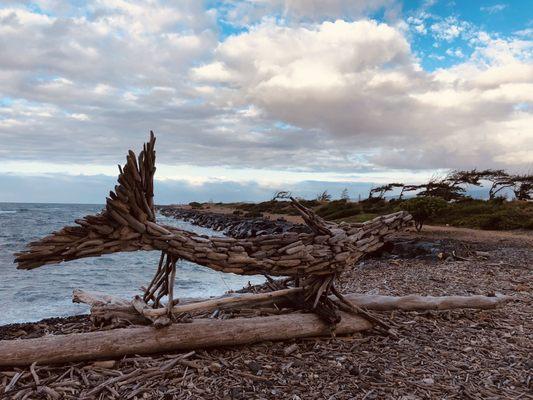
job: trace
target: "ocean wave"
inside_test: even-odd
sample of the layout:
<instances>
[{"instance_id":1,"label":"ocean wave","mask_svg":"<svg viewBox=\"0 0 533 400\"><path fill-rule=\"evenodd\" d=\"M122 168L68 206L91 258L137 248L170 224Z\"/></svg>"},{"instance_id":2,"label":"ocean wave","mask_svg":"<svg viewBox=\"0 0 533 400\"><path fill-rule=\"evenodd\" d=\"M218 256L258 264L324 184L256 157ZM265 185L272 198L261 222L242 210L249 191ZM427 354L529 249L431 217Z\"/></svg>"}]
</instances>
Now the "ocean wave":
<instances>
[{"instance_id":1,"label":"ocean wave","mask_svg":"<svg viewBox=\"0 0 533 400\"><path fill-rule=\"evenodd\" d=\"M3 214L13 214L18 212L15 210L0 210L0 215Z\"/></svg>"}]
</instances>

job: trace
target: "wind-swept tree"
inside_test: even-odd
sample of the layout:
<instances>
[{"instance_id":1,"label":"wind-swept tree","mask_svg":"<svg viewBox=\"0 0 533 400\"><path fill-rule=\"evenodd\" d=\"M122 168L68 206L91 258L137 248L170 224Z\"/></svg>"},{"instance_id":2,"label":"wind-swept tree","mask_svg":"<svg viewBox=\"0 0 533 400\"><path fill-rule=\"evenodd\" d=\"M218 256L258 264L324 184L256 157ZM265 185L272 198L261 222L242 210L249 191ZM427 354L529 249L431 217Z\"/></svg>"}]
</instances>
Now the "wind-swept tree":
<instances>
[{"instance_id":1,"label":"wind-swept tree","mask_svg":"<svg viewBox=\"0 0 533 400\"><path fill-rule=\"evenodd\" d=\"M391 183L380 186L371 189L369 193L369 198L380 199L380 200L384 198L386 193L393 190L395 188L403 187L405 185L402 183Z\"/></svg>"},{"instance_id":2,"label":"wind-swept tree","mask_svg":"<svg viewBox=\"0 0 533 400\"><path fill-rule=\"evenodd\" d=\"M406 192L409 192L419 190L423 187L425 186L423 185L403 185L402 189L399 196L399 200L403 199L403 197Z\"/></svg>"},{"instance_id":3,"label":"wind-swept tree","mask_svg":"<svg viewBox=\"0 0 533 400\"><path fill-rule=\"evenodd\" d=\"M496 198L496 195L506 188L512 188L514 185L513 177L509 174L503 170L498 170L489 169L480 171L481 179L487 181L491 183L491 187L489 189L489 199L492 200Z\"/></svg>"},{"instance_id":4,"label":"wind-swept tree","mask_svg":"<svg viewBox=\"0 0 533 400\"><path fill-rule=\"evenodd\" d=\"M287 191L276 191L273 196L271 200L272 201L274 201L278 199L286 199L291 197L291 192Z\"/></svg>"},{"instance_id":5,"label":"wind-swept tree","mask_svg":"<svg viewBox=\"0 0 533 400\"><path fill-rule=\"evenodd\" d=\"M341 200L349 200L349 195L347 187L346 189L345 187L341 193L341 197L340 195Z\"/></svg>"},{"instance_id":6,"label":"wind-swept tree","mask_svg":"<svg viewBox=\"0 0 533 400\"><path fill-rule=\"evenodd\" d=\"M513 191L517 200L533 200L533 175L519 175L513 177L514 184Z\"/></svg>"},{"instance_id":7,"label":"wind-swept tree","mask_svg":"<svg viewBox=\"0 0 533 400\"><path fill-rule=\"evenodd\" d=\"M469 185L480 186L481 184L480 180L482 179L484 171L479 171L475 169L470 170L463 170L465 171L457 170L453 170L445 177L444 181L448 182L451 186Z\"/></svg>"},{"instance_id":8,"label":"wind-swept tree","mask_svg":"<svg viewBox=\"0 0 533 400\"><path fill-rule=\"evenodd\" d=\"M447 201L460 199L464 197L465 189L457 184L451 183L445 178L439 178L435 176L431 178L429 182L420 186L421 191L416 195L419 197L439 197Z\"/></svg>"},{"instance_id":9,"label":"wind-swept tree","mask_svg":"<svg viewBox=\"0 0 533 400\"><path fill-rule=\"evenodd\" d=\"M316 199L317 201L322 202L327 202L331 200L331 195L329 194L327 190L326 190L321 193L317 194Z\"/></svg>"},{"instance_id":10,"label":"wind-swept tree","mask_svg":"<svg viewBox=\"0 0 533 400\"><path fill-rule=\"evenodd\" d=\"M443 178L436 176L432 177L427 184L420 185L416 188L422 190L416 196L425 197L439 197L447 201L460 199L465 197L466 188L465 187L469 185L477 186L481 186L481 181L483 177L483 171L473 170L455 170L451 171Z\"/></svg>"}]
</instances>

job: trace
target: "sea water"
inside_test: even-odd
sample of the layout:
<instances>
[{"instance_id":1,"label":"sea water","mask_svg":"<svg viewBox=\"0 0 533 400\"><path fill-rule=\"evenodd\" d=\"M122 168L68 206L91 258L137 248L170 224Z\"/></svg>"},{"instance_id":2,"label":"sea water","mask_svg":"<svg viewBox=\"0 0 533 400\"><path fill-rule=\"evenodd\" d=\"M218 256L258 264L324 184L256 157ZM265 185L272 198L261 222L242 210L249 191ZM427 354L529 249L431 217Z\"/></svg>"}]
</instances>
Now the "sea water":
<instances>
[{"instance_id":1,"label":"sea water","mask_svg":"<svg viewBox=\"0 0 533 400\"><path fill-rule=\"evenodd\" d=\"M24 249L25 245L67 225L75 225L74 220L89 214L96 214L103 208L99 205L60 204L0 203L0 325L17 322L36 321L44 318L68 316L86 313L90 310L87 305L72 303L72 292L75 288L100 291L119 297L130 299L141 292L140 287L149 283L156 270L160 255L159 251L118 253L99 257L79 259L55 265L48 265L32 270L17 270L13 263L14 253ZM177 265L176 282L174 292L174 297L206 297L220 295L231 289L239 289L249 282L253 284L265 281L261 276L241 276L214 271L190 262L181 260ZM221 236L220 232L191 225L190 223L158 215L158 222L203 234Z\"/></svg>"}]
</instances>

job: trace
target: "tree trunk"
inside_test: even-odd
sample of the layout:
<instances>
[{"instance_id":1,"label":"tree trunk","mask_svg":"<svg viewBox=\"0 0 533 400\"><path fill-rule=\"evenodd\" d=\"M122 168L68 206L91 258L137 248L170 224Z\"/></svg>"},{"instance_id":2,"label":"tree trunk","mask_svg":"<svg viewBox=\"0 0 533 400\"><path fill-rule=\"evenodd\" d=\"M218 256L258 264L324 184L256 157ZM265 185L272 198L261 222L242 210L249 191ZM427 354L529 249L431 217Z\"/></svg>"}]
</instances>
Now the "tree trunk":
<instances>
[{"instance_id":1,"label":"tree trunk","mask_svg":"<svg viewBox=\"0 0 533 400\"><path fill-rule=\"evenodd\" d=\"M440 310L448 310L461 308L482 309L490 309L498 307L511 299L510 297L502 295L492 296L475 295L469 296L442 296L438 297L428 296L410 295L398 297L394 296L370 295L346 294L345 298L355 305L369 310L380 311L402 310L407 311Z\"/></svg>"},{"instance_id":2,"label":"tree trunk","mask_svg":"<svg viewBox=\"0 0 533 400\"><path fill-rule=\"evenodd\" d=\"M35 339L7 340L0 341L0 367L29 365L35 362L45 364L116 358L133 354L150 354L210 347L249 344L264 341L274 341L304 337L327 336L331 334L330 327L314 314L287 314L276 316L219 320L203 319L184 324L175 324L159 329L148 327L131 328L52 336L47 336ZM342 320L335 328L336 335L344 335L372 328L372 324L364 318L343 313Z\"/></svg>"}]
</instances>

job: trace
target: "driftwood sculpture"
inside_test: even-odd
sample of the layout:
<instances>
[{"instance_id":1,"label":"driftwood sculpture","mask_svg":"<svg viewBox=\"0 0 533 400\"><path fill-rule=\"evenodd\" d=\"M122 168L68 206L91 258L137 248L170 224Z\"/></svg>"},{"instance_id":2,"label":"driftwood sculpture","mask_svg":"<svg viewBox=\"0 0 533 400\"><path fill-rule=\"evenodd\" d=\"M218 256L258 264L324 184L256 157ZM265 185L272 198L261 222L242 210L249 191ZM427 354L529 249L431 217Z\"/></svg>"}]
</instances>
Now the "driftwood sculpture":
<instances>
[{"instance_id":1,"label":"driftwood sculpture","mask_svg":"<svg viewBox=\"0 0 533 400\"><path fill-rule=\"evenodd\" d=\"M32 269L44 265L117 252L145 250L160 250L161 255L156 274L141 297L137 296L131 302L98 293L75 291L73 300L90 304L93 322L101 316L103 322L108 316L137 325L154 323L153 326L44 337L36 339L0 341L0 366L63 362L118 357L128 354L146 354L202 347L252 343L264 340L280 340L303 337L327 335L335 324L336 334L349 334L374 327L387 325L366 310L435 310L459 308L494 308L509 299L504 296L437 297L407 296L403 297L342 295L334 288L335 277L345 269L351 267L364 255L380 248L390 234L410 224L411 216L404 211L376 218L365 223L339 225L323 220L292 197L292 203L313 233L290 233L258 236L244 239L202 236L188 231L157 223L153 197L153 179L155 171L155 138L153 132L137 158L132 151L128 153L124 167L119 167L118 183L106 200L106 207L101 213L76 220L77 226L66 227L30 245L27 251L17 254L15 261L20 269ZM241 274L261 274L286 277L293 284L265 293L250 294L179 304L174 298L173 290L177 260L182 258L219 271ZM225 320L221 319L195 318L191 324L171 324L185 314L202 315L239 307L269 307L280 315ZM291 309L309 310L315 313L286 313L279 309L287 306Z\"/></svg>"},{"instance_id":2,"label":"driftwood sculpture","mask_svg":"<svg viewBox=\"0 0 533 400\"><path fill-rule=\"evenodd\" d=\"M156 274L144 293L143 300L156 308L160 306L163 298L168 296L167 305L169 312L174 304L173 291L177 260L181 258L220 271L246 275L265 274L271 276L289 276L295 278L296 286L303 288L301 300L303 307L314 310L330 323L339 323L338 309L327 296L334 291L334 278L347 267L353 265L365 254L376 250L383 245L387 236L410 223L412 217L404 211L376 218L363 224L337 224L325 221L292 197L291 201L313 233L290 233L278 235L266 235L240 240L222 237L207 237L173 227L157 224L155 216L153 182L155 170L155 137L151 131L150 139L137 158L130 149L124 167L119 167L118 183L106 200L106 208L102 213L75 221L79 225L67 227L39 241L31 243L28 251L16 255L17 268L30 269L47 264L54 264L84 257L91 257L117 252L145 250L161 250L161 257Z\"/></svg>"}]
</instances>

